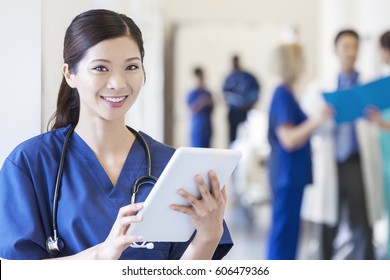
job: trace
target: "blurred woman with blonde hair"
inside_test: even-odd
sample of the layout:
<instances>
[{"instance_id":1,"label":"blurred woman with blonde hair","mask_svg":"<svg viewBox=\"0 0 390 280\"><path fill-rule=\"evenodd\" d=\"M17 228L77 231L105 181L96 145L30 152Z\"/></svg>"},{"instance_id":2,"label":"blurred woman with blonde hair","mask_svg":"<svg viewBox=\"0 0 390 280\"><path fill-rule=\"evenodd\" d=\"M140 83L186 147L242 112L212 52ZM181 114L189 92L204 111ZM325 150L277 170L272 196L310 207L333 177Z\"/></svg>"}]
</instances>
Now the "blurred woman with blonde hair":
<instances>
[{"instance_id":1,"label":"blurred woman with blonde hair","mask_svg":"<svg viewBox=\"0 0 390 280\"><path fill-rule=\"evenodd\" d=\"M301 45L294 43L281 45L276 49L273 64L281 82L275 89L269 112L268 138L271 149L269 160L269 175L272 197L272 217L267 250L267 259L295 259L299 235L300 213L304 187L312 182L311 149L309 139L314 130L333 115L330 108L326 108L315 117L309 118L305 115L298 103L294 87L303 70L303 51Z\"/></svg>"}]
</instances>

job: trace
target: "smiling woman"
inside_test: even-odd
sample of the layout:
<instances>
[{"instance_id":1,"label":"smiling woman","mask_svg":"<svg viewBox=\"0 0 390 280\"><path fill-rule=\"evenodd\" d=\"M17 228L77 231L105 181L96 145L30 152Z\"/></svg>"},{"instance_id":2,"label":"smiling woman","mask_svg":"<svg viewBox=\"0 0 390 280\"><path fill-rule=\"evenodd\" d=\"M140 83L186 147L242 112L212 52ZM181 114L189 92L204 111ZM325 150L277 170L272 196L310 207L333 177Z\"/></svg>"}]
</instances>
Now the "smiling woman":
<instances>
[{"instance_id":1,"label":"smiling woman","mask_svg":"<svg viewBox=\"0 0 390 280\"><path fill-rule=\"evenodd\" d=\"M99 9L85 12L75 17L65 33L63 78L58 95L57 110L52 119L52 130L28 140L18 146L7 158L0 173L0 258L13 259L42 259L52 257L71 259L218 259L225 256L232 246L232 240L223 218L226 202L226 194L214 172L209 173L210 188L202 178L196 181L202 196L199 200L186 192L180 193L189 202L189 206L177 205L174 210L189 215L196 226L196 232L188 242L162 242L154 245L154 249L133 242L142 241L142 236L125 234L133 223L143 222L141 218L134 215L143 207L143 203L174 152L174 148L163 144L142 132L138 132L125 125L125 114L132 107L140 93L145 77L143 63L144 54L142 34L138 27L129 17L112 11ZM132 189L140 187L134 204L130 200Z\"/></svg>"},{"instance_id":2,"label":"smiling woman","mask_svg":"<svg viewBox=\"0 0 390 280\"><path fill-rule=\"evenodd\" d=\"M143 84L144 76L142 60L141 54L135 41L128 36L121 37L102 41L89 49L83 59L79 62L76 70L72 69L66 62L63 67L64 78L70 87L77 90L80 100L80 116L78 125L76 131L85 124L81 122L86 120L89 123L97 118L101 118L107 120L117 120L122 121L124 114L129 110L136 100Z\"/></svg>"}]
</instances>

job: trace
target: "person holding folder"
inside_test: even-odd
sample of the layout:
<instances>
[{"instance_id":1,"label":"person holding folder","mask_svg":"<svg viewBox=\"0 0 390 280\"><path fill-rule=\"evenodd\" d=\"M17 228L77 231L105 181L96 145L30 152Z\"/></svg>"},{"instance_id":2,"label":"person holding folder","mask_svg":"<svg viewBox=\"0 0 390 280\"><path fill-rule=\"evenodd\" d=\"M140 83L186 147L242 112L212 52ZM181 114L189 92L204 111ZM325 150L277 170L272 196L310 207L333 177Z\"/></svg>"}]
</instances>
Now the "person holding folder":
<instances>
[{"instance_id":1,"label":"person holding folder","mask_svg":"<svg viewBox=\"0 0 390 280\"><path fill-rule=\"evenodd\" d=\"M319 128L311 139L313 150L312 154L314 175L313 182L310 187L306 188L302 210L303 219L314 222L320 227L319 245L320 259L352 259L367 260L376 258L373 243L373 225L381 216L382 207L379 202L381 193L380 186L381 171L378 146L372 145L373 141L377 140L377 128L364 119L360 118L350 122L336 123L335 121L327 123ZM308 115L314 114L327 104L323 94L330 92L345 93L344 90L351 89L365 82L356 69L356 61L358 56L360 36L354 29L343 29L336 34L333 45L340 67L339 73L329 80L323 78L310 83L302 99L302 106Z\"/></svg>"}]
</instances>

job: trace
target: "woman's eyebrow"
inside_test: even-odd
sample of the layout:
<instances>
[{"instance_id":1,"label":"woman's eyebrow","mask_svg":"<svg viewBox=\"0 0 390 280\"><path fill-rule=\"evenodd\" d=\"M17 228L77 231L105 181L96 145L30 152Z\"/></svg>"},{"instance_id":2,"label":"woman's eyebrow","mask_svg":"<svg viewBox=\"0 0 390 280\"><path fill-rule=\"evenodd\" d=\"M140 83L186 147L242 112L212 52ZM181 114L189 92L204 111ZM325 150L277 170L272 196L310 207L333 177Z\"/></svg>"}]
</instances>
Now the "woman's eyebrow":
<instances>
[{"instance_id":1,"label":"woman's eyebrow","mask_svg":"<svg viewBox=\"0 0 390 280\"><path fill-rule=\"evenodd\" d=\"M111 63L111 61L107 59L95 59L91 61L90 62L90 63L99 62Z\"/></svg>"},{"instance_id":2,"label":"woman's eyebrow","mask_svg":"<svg viewBox=\"0 0 390 280\"><path fill-rule=\"evenodd\" d=\"M90 63L101 62L110 63L112 62L108 59L94 59L90 61ZM125 62L129 62L135 60L141 60L141 58L139 57L133 57L126 59Z\"/></svg>"}]
</instances>

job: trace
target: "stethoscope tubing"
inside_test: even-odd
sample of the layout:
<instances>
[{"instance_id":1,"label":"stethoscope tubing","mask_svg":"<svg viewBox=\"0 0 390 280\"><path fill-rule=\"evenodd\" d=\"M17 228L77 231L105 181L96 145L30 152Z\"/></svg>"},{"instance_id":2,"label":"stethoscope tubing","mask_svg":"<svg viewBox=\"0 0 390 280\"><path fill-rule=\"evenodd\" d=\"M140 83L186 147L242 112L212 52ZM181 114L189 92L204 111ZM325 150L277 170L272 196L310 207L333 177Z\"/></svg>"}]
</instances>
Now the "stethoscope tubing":
<instances>
[{"instance_id":1,"label":"stethoscope tubing","mask_svg":"<svg viewBox=\"0 0 390 280\"><path fill-rule=\"evenodd\" d=\"M47 240L47 249L49 253L54 256L58 255L61 248L57 247L58 242L64 243L59 236L58 232L57 215L62 179L67 150L70 138L75 128L74 126L71 126L66 134L61 153L60 161L57 173L54 191L53 202L52 215L52 219L53 237L50 236ZM146 182L153 184L157 181L156 177L152 175L152 162L150 150L148 145L145 139L139 132L128 126L126 127L139 139L143 146L147 157L147 175L141 177L136 180L132 188L131 203L135 203L135 197L140 187ZM142 248L153 249L154 245L151 243L142 242L142 244L133 243L130 247L137 248Z\"/></svg>"}]
</instances>

